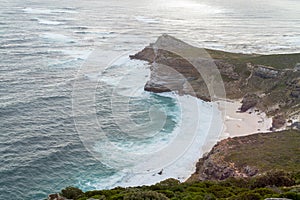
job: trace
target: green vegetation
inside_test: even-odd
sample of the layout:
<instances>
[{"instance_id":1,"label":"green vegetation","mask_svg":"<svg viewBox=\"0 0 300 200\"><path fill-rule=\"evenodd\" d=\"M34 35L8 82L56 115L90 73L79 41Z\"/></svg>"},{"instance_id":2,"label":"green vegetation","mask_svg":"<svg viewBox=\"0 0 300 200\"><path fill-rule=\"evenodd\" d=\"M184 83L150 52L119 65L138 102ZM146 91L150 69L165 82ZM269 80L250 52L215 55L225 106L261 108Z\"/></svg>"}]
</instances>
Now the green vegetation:
<instances>
[{"instance_id":1,"label":"green vegetation","mask_svg":"<svg viewBox=\"0 0 300 200\"><path fill-rule=\"evenodd\" d=\"M298 200L300 199L300 185L296 185L300 183L300 172L296 173L286 173L282 171L276 171L274 172L269 172L264 175L253 178L238 179L232 178L222 181L217 182L209 181L186 183L179 183L178 180L172 179L168 179L152 186L145 186L126 188L119 187L109 190L100 190L90 191L83 193L78 193L77 197L71 196L76 200L86 200L90 198L106 200L166 200L170 199L175 200L213 200L217 199L238 200L258 200L268 198L283 197ZM62 195L73 193L74 189L73 187L68 187L62 191Z\"/></svg>"},{"instance_id":2,"label":"green vegetation","mask_svg":"<svg viewBox=\"0 0 300 200\"><path fill-rule=\"evenodd\" d=\"M234 72L238 74L242 84L237 85L241 92L240 94L236 93L236 90L231 91L231 85L226 88L227 97L232 98L240 98L248 93L266 94L261 100L257 107L262 110L267 112L268 115L272 116L276 114L274 110L270 111L269 108L276 105L280 105L280 112L288 115L292 113L291 108L295 106L298 107L292 110L299 109L299 98L296 98L297 95L291 95L297 93L298 89L297 82L300 74L299 70L296 72L292 70L297 66L299 66L300 60L300 53L290 54L261 55L255 54L247 54L233 53L206 49L212 58L218 60L231 64L234 68ZM278 77L267 78L257 75L250 76L253 69L246 67L249 62L252 66L259 65L276 69L279 73ZM227 83L235 81L222 74L223 81Z\"/></svg>"},{"instance_id":3,"label":"green vegetation","mask_svg":"<svg viewBox=\"0 0 300 200\"><path fill-rule=\"evenodd\" d=\"M229 142L230 147L224 152L224 160L228 162L235 163L235 165L239 170L247 166L253 166L261 172L266 172L273 169L289 171L295 171L300 169L300 150L299 146L300 136L300 132L296 130L287 130L285 131L251 135L244 137L238 137L230 139Z\"/></svg>"},{"instance_id":4,"label":"green vegetation","mask_svg":"<svg viewBox=\"0 0 300 200\"><path fill-rule=\"evenodd\" d=\"M288 54L279 54L267 55L253 54L249 54L233 53L215 50L207 49L205 50L210 54L212 58L217 59L228 61L228 62L233 64L237 64L241 66L243 65L245 68L245 64L248 63L256 64L261 65L270 66L277 69L293 69L300 61L300 53Z\"/></svg>"}]
</instances>

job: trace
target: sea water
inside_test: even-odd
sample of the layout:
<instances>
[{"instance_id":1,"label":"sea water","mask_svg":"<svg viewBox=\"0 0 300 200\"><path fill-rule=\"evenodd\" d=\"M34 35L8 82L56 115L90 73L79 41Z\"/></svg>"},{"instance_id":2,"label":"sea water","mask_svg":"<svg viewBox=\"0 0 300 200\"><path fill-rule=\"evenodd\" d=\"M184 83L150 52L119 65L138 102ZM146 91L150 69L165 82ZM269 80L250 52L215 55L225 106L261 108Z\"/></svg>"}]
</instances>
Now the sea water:
<instances>
[{"instance_id":1,"label":"sea water","mask_svg":"<svg viewBox=\"0 0 300 200\"><path fill-rule=\"evenodd\" d=\"M149 65L144 62L128 60L128 55L138 51L165 32L196 46L236 52L257 53L287 53L300 51L300 5L298 1L289 0L285 1L244 1L172 0L161 3L161 1L104 1L100 0L84 1L64 1L11 0L0 1L0 199L45 199L48 193L56 192L69 185L75 186L85 190L144 184L151 184L169 177L173 177L183 181L194 169L195 163L202 153L202 146L214 140L222 128L221 117L215 105L187 96L179 96L173 93L163 94L155 94L143 91L143 86L150 77ZM92 55L97 58L93 70L88 65ZM162 170L162 175L157 174Z\"/></svg>"}]
</instances>

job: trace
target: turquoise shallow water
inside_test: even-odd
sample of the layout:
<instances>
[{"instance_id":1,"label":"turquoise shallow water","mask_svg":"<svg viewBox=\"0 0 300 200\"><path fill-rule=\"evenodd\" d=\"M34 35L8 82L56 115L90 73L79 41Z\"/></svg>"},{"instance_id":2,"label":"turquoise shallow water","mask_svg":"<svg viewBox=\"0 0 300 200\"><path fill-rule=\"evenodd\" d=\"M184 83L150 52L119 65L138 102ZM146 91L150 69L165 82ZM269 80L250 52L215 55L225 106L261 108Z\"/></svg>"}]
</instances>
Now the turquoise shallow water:
<instances>
[{"instance_id":1,"label":"turquoise shallow water","mask_svg":"<svg viewBox=\"0 0 300 200\"><path fill-rule=\"evenodd\" d=\"M195 1L169 1L162 4L131 0L122 2L118 1L56 1L29 1L14 0L0 2L0 199L44 199L48 193L57 191L69 185L79 186L85 190L108 187L122 182L123 174L117 169L107 166L108 160L96 160L87 150L80 139L74 122L72 106L72 93L74 83L77 79L77 72L95 49L103 49L121 53L125 51L137 52L164 32L171 34L195 45L231 51L263 53L283 53L300 51L300 5L298 1L252 1L250 7L247 1ZM115 86L104 81L96 90L96 103L95 107L98 119L102 124L109 140L119 147L131 151L152 150L160 145L167 144L174 136L173 131L179 123L180 108L175 99L147 93L143 93L130 99L129 103L120 101L120 107L124 104L129 105L130 115L136 124L142 124L150 120L147 110L155 104L168 115L158 136L139 140L119 130L115 120L117 116L112 113L109 96L111 91ZM110 75L107 80L113 80L113 74ZM101 147L101 140L98 144Z\"/></svg>"}]
</instances>

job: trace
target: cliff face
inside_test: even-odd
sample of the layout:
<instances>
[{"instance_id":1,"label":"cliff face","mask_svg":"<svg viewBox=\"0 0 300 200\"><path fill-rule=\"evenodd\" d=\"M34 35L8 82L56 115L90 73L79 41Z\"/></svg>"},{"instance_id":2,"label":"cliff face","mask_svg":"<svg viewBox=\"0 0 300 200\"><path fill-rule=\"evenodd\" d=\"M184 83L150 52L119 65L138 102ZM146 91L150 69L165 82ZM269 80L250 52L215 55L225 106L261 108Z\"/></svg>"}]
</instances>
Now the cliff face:
<instances>
[{"instance_id":1,"label":"cliff face","mask_svg":"<svg viewBox=\"0 0 300 200\"><path fill-rule=\"evenodd\" d=\"M192 52L200 49L191 46L179 40L168 35L162 35L155 43L151 44L136 54L131 56L131 59L136 59L148 61L151 65L151 75L150 79L145 86L145 90L155 92L161 92L174 91L180 94L187 94L209 101L213 100L210 89L209 80L213 83L218 82L214 79L209 79L204 75L215 66L222 80L222 86L225 90L227 98L234 99L238 99L243 98L243 105L241 111L245 112L254 106L272 116L281 115L287 118L300 112L300 71L297 67L300 62L300 54L276 55L241 54L224 52L215 50L201 49L207 53L199 56ZM184 56L168 50L165 46L170 46L179 49L179 52L184 52ZM198 68L186 58L191 58L194 56L193 60L198 59L198 65L203 67ZM187 53L183 51L191 51ZM215 76L209 74L208 76Z\"/></svg>"}]
</instances>

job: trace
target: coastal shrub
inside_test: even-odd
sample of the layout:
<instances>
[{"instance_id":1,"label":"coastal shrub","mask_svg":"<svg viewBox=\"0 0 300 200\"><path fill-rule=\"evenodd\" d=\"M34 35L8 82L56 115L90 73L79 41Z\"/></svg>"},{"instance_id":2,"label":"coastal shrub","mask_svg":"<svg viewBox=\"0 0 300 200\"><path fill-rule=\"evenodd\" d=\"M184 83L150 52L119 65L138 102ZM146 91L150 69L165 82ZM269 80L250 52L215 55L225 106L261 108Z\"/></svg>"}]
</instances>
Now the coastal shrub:
<instances>
[{"instance_id":1,"label":"coastal shrub","mask_svg":"<svg viewBox=\"0 0 300 200\"><path fill-rule=\"evenodd\" d=\"M125 194L123 199L126 200L170 200L163 194L159 193L155 191L135 191L137 192L133 192Z\"/></svg>"},{"instance_id":2,"label":"coastal shrub","mask_svg":"<svg viewBox=\"0 0 300 200\"><path fill-rule=\"evenodd\" d=\"M126 194L121 193L119 194L115 194L109 197L111 198L108 199L115 200L123 200L125 195Z\"/></svg>"},{"instance_id":3,"label":"coastal shrub","mask_svg":"<svg viewBox=\"0 0 300 200\"><path fill-rule=\"evenodd\" d=\"M226 198L230 197L234 195L232 192L231 188L229 187L223 187L220 185L214 184L216 185L214 185L210 187L206 190L208 193L212 193L213 194L218 198Z\"/></svg>"},{"instance_id":4,"label":"coastal shrub","mask_svg":"<svg viewBox=\"0 0 300 200\"><path fill-rule=\"evenodd\" d=\"M61 191L61 195L69 199L80 200L86 200L90 198L98 199L117 200L137 200L141 199L156 200L164 200L168 199L177 200L213 200L217 199L238 200L252 200L270 198L280 198L278 197L300 200L300 189L295 180L299 179L299 173L295 173L291 174L283 172L271 172L261 176L244 179L238 179L232 178L222 181L205 181L189 183L180 183L171 179L169 180L163 181L153 186L145 186L125 188L118 187L110 190L101 190L89 191L84 193L80 190L73 187L69 187Z\"/></svg>"},{"instance_id":5,"label":"coastal shrub","mask_svg":"<svg viewBox=\"0 0 300 200\"><path fill-rule=\"evenodd\" d=\"M245 192L235 196L234 198L229 198L232 200L259 200L263 199L261 195L258 193L256 193L252 191L247 191L249 192Z\"/></svg>"},{"instance_id":6,"label":"coastal shrub","mask_svg":"<svg viewBox=\"0 0 300 200\"><path fill-rule=\"evenodd\" d=\"M278 197L285 198L296 200L300 200L300 193L298 192L299 193L295 192L285 192L287 193L280 194L280 196Z\"/></svg>"},{"instance_id":7,"label":"coastal shrub","mask_svg":"<svg viewBox=\"0 0 300 200\"><path fill-rule=\"evenodd\" d=\"M197 183L193 183L192 186L202 188L207 188L207 184L204 182L195 182Z\"/></svg>"},{"instance_id":8,"label":"coastal shrub","mask_svg":"<svg viewBox=\"0 0 300 200\"><path fill-rule=\"evenodd\" d=\"M158 183L157 185L159 186L163 186L168 187L175 186L180 184L180 181L176 179L170 178L168 179L167 179Z\"/></svg>"},{"instance_id":9,"label":"coastal shrub","mask_svg":"<svg viewBox=\"0 0 300 200\"><path fill-rule=\"evenodd\" d=\"M232 186L230 187L248 188L250 187L249 180L248 178L237 178L231 177L227 179L221 182L220 181L220 185L226 186L228 187Z\"/></svg>"},{"instance_id":10,"label":"coastal shrub","mask_svg":"<svg viewBox=\"0 0 300 200\"><path fill-rule=\"evenodd\" d=\"M295 184L295 182L291 176L283 171L277 171L273 172L268 172L264 175L255 178L251 186L251 188L257 188L269 186L278 186L276 187L285 186L291 186Z\"/></svg>"},{"instance_id":11,"label":"coastal shrub","mask_svg":"<svg viewBox=\"0 0 300 200\"><path fill-rule=\"evenodd\" d=\"M273 190L269 188L258 188L252 191L259 194L262 196L271 195L269 194L274 194L275 193L274 190Z\"/></svg>"},{"instance_id":12,"label":"coastal shrub","mask_svg":"<svg viewBox=\"0 0 300 200\"><path fill-rule=\"evenodd\" d=\"M106 199L105 195L95 195L91 197L91 198L99 200L106 200Z\"/></svg>"},{"instance_id":13,"label":"coastal shrub","mask_svg":"<svg viewBox=\"0 0 300 200\"><path fill-rule=\"evenodd\" d=\"M299 185L300 183L300 171L296 172L295 171L292 175L292 177L295 182L295 184Z\"/></svg>"},{"instance_id":14,"label":"coastal shrub","mask_svg":"<svg viewBox=\"0 0 300 200\"><path fill-rule=\"evenodd\" d=\"M157 190L156 192L164 194L165 196L169 198L173 198L175 196L174 192L173 192L169 190Z\"/></svg>"},{"instance_id":15,"label":"coastal shrub","mask_svg":"<svg viewBox=\"0 0 300 200\"><path fill-rule=\"evenodd\" d=\"M185 186L181 185L177 185L179 186L174 186L168 189L174 192L184 192L185 190Z\"/></svg>"},{"instance_id":16,"label":"coastal shrub","mask_svg":"<svg viewBox=\"0 0 300 200\"><path fill-rule=\"evenodd\" d=\"M80 198L84 193L82 192L83 191L75 187L70 186L66 188L61 190L61 196L62 196L68 199L72 199L76 200Z\"/></svg>"},{"instance_id":17,"label":"coastal shrub","mask_svg":"<svg viewBox=\"0 0 300 200\"><path fill-rule=\"evenodd\" d=\"M216 197L212 194L205 194L203 198L203 200L216 200Z\"/></svg>"},{"instance_id":18,"label":"coastal shrub","mask_svg":"<svg viewBox=\"0 0 300 200\"><path fill-rule=\"evenodd\" d=\"M205 192L205 189L201 188L202 187L190 186L192 187L188 187L186 190L186 191L191 192Z\"/></svg>"}]
</instances>

